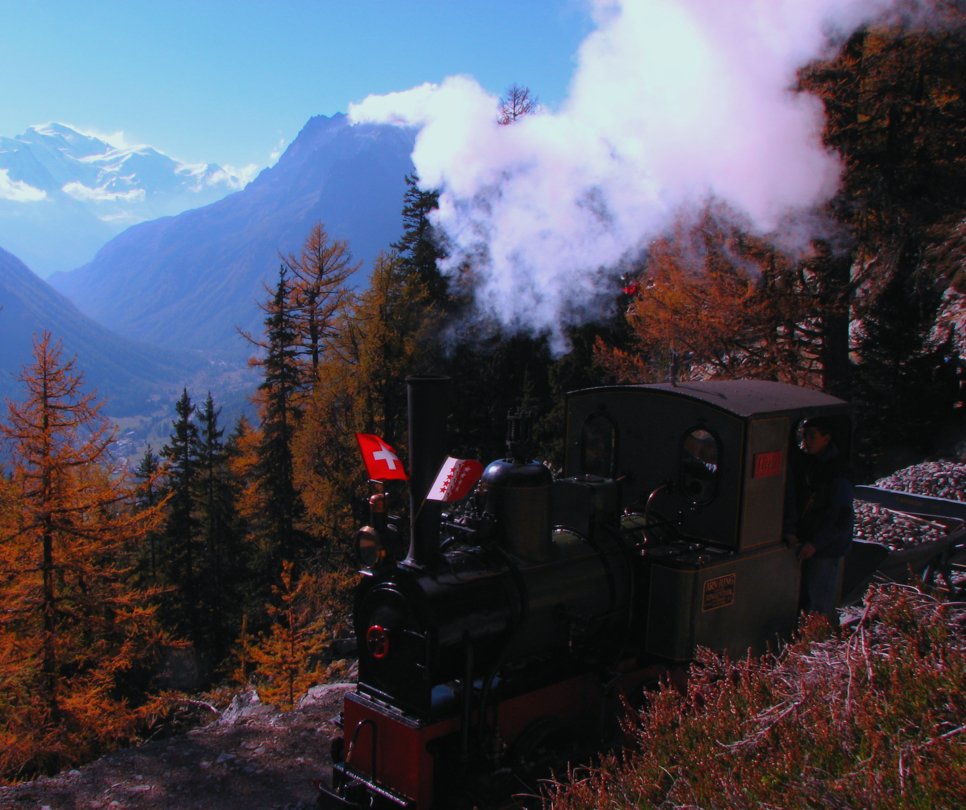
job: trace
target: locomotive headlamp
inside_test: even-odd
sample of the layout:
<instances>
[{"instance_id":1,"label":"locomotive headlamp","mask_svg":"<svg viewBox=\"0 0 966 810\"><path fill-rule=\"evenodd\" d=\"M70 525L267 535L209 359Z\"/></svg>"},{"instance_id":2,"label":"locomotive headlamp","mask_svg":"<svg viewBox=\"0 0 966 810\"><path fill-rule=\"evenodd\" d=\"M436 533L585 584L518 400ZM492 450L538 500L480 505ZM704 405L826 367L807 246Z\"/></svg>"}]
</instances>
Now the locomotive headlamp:
<instances>
[{"instance_id":1,"label":"locomotive headlamp","mask_svg":"<svg viewBox=\"0 0 966 810\"><path fill-rule=\"evenodd\" d=\"M360 564L368 569L373 569L385 560L388 553L380 533L373 526L362 526L355 535L355 555Z\"/></svg>"},{"instance_id":2,"label":"locomotive headlamp","mask_svg":"<svg viewBox=\"0 0 966 810\"><path fill-rule=\"evenodd\" d=\"M374 659L381 660L387 657L389 652L389 633L385 628L375 623L367 629L366 636L366 645L367 649Z\"/></svg>"}]
</instances>

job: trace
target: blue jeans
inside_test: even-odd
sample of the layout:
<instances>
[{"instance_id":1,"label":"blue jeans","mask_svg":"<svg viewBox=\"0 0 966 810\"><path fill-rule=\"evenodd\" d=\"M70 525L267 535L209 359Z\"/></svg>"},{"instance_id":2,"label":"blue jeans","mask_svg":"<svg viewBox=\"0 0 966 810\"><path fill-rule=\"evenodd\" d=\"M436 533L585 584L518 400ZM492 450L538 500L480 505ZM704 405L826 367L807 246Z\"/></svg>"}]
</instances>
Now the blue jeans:
<instances>
[{"instance_id":1,"label":"blue jeans","mask_svg":"<svg viewBox=\"0 0 966 810\"><path fill-rule=\"evenodd\" d=\"M844 557L821 557L813 556L803 562L801 588L803 610L823 614L834 624L837 619L835 608L840 595L841 580Z\"/></svg>"}]
</instances>

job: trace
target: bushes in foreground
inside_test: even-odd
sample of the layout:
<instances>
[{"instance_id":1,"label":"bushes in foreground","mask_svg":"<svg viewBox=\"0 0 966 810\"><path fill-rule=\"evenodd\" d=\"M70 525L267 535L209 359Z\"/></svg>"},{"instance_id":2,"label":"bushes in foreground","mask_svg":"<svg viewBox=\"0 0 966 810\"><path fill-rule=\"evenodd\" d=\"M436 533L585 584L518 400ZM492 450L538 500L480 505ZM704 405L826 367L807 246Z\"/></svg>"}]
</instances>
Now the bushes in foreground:
<instances>
[{"instance_id":1,"label":"bushes in foreground","mask_svg":"<svg viewBox=\"0 0 966 810\"><path fill-rule=\"evenodd\" d=\"M597 767L572 771L569 780L548 787L547 803L560 810L584 808L788 808L792 807L877 808L949 808L966 806L966 604L939 602L915 589L892 585L870 590L861 619L851 629L835 635L819 618L804 622L796 641L778 653L736 662L705 652L695 664L685 693L666 686L654 694L633 724L634 750L605 757Z\"/></svg>"}]
</instances>

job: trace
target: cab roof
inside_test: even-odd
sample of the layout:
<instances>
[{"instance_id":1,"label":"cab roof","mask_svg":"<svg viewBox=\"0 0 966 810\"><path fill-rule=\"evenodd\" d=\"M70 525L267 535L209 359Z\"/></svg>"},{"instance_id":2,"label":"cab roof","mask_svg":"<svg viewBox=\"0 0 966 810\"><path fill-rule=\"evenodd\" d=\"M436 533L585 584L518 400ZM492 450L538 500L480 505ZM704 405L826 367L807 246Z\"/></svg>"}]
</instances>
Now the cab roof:
<instances>
[{"instance_id":1,"label":"cab roof","mask_svg":"<svg viewBox=\"0 0 966 810\"><path fill-rule=\"evenodd\" d=\"M845 401L814 389L778 382L759 380L715 380L672 383L597 387L573 392L568 396L575 397L621 391L628 392L637 391L697 400L743 418L766 414L811 409L834 408L838 410L849 407Z\"/></svg>"}]
</instances>

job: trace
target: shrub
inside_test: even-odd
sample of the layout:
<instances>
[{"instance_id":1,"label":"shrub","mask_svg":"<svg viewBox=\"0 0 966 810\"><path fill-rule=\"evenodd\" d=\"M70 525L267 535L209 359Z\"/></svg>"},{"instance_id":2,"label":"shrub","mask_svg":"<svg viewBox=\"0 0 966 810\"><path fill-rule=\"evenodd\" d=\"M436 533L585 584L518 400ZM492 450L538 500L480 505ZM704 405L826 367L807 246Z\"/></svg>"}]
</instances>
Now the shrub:
<instances>
[{"instance_id":1,"label":"shrub","mask_svg":"<svg viewBox=\"0 0 966 810\"><path fill-rule=\"evenodd\" d=\"M803 622L795 641L777 653L735 662L704 650L693 666L685 692L666 686L653 693L634 724L634 746L607 756L596 767L571 771L569 780L549 785L545 802L556 808L742 808L746 807L937 808L966 806L966 714L965 605L943 604L913 588L891 585L870 590L861 619L849 629L834 633L822 619L810 618Z\"/></svg>"}]
</instances>

